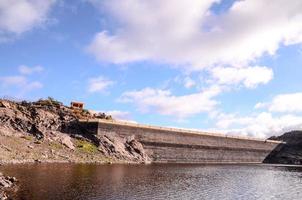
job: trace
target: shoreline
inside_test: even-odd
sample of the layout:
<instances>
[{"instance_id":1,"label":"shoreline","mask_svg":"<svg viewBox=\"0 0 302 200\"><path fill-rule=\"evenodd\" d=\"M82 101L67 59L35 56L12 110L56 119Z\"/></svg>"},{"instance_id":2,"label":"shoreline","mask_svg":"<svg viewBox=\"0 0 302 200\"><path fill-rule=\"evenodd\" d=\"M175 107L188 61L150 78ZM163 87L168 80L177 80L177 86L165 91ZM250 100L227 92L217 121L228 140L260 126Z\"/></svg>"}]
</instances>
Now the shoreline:
<instances>
[{"instance_id":1,"label":"shoreline","mask_svg":"<svg viewBox=\"0 0 302 200\"><path fill-rule=\"evenodd\" d=\"M59 160L45 160L41 161L29 160L13 160L11 161L0 161L0 167L3 166L9 165L13 165L32 164L72 164L89 164L108 165L116 164L135 165L147 165L152 163L144 163L125 161L116 161L112 162L96 161L77 161Z\"/></svg>"},{"instance_id":2,"label":"shoreline","mask_svg":"<svg viewBox=\"0 0 302 200\"><path fill-rule=\"evenodd\" d=\"M80 161L50 160L46 160L39 162L31 160L25 160L21 161L0 161L0 170L2 166L17 165L33 165L33 164L37 165L58 164L87 165L102 165L106 166L115 165L127 165L140 166L161 165L181 165L212 166L250 166L269 167L287 167L298 168L302 168L302 165L279 164L257 163L161 163L157 162L143 163L138 162L120 161L109 162L95 161Z\"/></svg>"}]
</instances>

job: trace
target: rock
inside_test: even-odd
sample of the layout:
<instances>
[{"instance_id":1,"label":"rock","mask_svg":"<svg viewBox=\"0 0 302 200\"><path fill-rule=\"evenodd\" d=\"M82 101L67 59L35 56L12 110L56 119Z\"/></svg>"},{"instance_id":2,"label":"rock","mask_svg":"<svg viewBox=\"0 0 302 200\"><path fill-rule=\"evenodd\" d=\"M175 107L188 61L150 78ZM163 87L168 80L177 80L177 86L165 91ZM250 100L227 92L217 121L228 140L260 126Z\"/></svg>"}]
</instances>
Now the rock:
<instances>
[{"instance_id":1,"label":"rock","mask_svg":"<svg viewBox=\"0 0 302 200\"><path fill-rule=\"evenodd\" d=\"M0 103L0 107L9 108L11 108L10 102L3 100L1 100Z\"/></svg>"},{"instance_id":2,"label":"rock","mask_svg":"<svg viewBox=\"0 0 302 200\"><path fill-rule=\"evenodd\" d=\"M97 146L99 151L93 151L92 154L101 154L106 156L111 159L128 162L146 163L149 159L142 146L134 137L130 138L124 138L110 134L101 136L92 134L90 130L79 121L79 119L88 119L97 117L106 120L112 120L111 116L107 116L104 112L98 115L91 112L76 112L72 109L50 98L45 100L40 100L36 102L17 102L5 100L0 100L1 105L0 112L0 136L11 137L15 136L22 137L30 142L26 142L25 146L9 148L1 147L7 151L11 151L10 159L24 159L33 160L36 155L34 155L36 148L40 149L47 148L56 150L56 154L60 152L68 159L72 153L71 151L66 151L66 149L61 149L60 143L70 149L75 150L75 146L73 143L73 138L89 142L95 146ZM44 160L49 157L45 156L38 157L35 161L40 162L39 158ZM23 154L24 152L28 152L24 157L15 155ZM76 157L81 157L81 155L72 154Z\"/></svg>"},{"instance_id":3,"label":"rock","mask_svg":"<svg viewBox=\"0 0 302 200\"><path fill-rule=\"evenodd\" d=\"M129 140L131 141L127 141L127 143L131 148L130 152L131 151L135 151L137 153L142 155L143 153L144 155L144 150L142 144L135 140Z\"/></svg>"},{"instance_id":4,"label":"rock","mask_svg":"<svg viewBox=\"0 0 302 200\"><path fill-rule=\"evenodd\" d=\"M0 200L7 200L8 198L6 194L2 191L2 193L0 190Z\"/></svg>"},{"instance_id":5,"label":"rock","mask_svg":"<svg viewBox=\"0 0 302 200\"><path fill-rule=\"evenodd\" d=\"M109 135L104 135L98 138L100 142L99 151L104 153L107 156L113 157L122 160L126 160L134 162L149 163L151 159L148 156L145 152L141 143L132 138L125 139L117 136Z\"/></svg>"},{"instance_id":6,"label":"rock","mask_svg":"<svg viewBox=\"0 0 302 200\"><path fill-rule=\"evenodd\" d=\"M63 135L61 139L61 143L70 149L73 150L75 149L75 147L72 141L71 142L71 137L68 135Z\"/></svg>"},{"instance_id":7,"label":"rock","mask_svg":"<svg viewBox=\"0 0 302 200\"><path fill-rule=\"evenodd\" d=\"M8 188L12 187L15 182L17 182L17 179L14 177L10 177L8 176L6 177L1 174L0 175L0 189L1 187L4 188Z\"/></svg>"},{"instance_id":8,"label":"rock","mask_svg":"<svg viewBox=\"0 0 302 200\"><path fill-rule=\"evenodd\" d=\"M36 102L31 103L23 102L20 103L16 102L0 100L1 105L2 109L0 111L0 125L11 129L20 132L29 133L36 137L39 140L43 139L47 132L54 131L62 131L67 124L72 121L76 121L77 119L74 115L71 109L61 109L54 105L50 104L40 105L40 103Z\"/></svg>"},{"instance_id":9,"label":"rock","mask_svg":"<svg viewBox=\"0 0 302 200\"><path fill-rule=\"evenodd\" d=\"M6 193L7 191L12 189L12 188L16 186L17 179L15 177L3 176L3 175L0 171L0 200L4 200L8 199L8 197Z\"/></svg>"},{"instance_id":10,"label":"rock","mask_svg":"<svg viewBox=\"0 0 302 200\"><path fill-rule=\"evenodd\" d=\"M3 178L0 178L0 187L4 188L8 188L12 185L8 182L6 182L8 181Z\"/></svg>"},{"instance_id":11,"label":"rock","mask_svg":"<svg viewBox=\"0 0 302 200\"><path fill-rule=\"evenodd\" d=\"M302 131L292 131L284 134L278 137L274 136L268 139L275 140L279 140L285 142L284 144L280 144L268 155L264 161L264 163L285 164L290 164L301 165L302 163Z\"/></svg>"},{"instance_id":12,"label":"rock","mask_svg":"<svg viewBox=\"0 0 302 200\"><path fill-rule=\"evenodd\" d=\"M7 177L10 182L15 183L17 182L17 179L14 177Z\"/></svg>"},{"instance_id":13,"label":"rock","mask_svg":"<svg viewBox=\"0 0 302 200\"><path fill-rule=\"evenodd\" d=\"M9 152L12 152L12 149L4 145L1 145L0 147L4 149Z\"/></svg>"}]
</instances>

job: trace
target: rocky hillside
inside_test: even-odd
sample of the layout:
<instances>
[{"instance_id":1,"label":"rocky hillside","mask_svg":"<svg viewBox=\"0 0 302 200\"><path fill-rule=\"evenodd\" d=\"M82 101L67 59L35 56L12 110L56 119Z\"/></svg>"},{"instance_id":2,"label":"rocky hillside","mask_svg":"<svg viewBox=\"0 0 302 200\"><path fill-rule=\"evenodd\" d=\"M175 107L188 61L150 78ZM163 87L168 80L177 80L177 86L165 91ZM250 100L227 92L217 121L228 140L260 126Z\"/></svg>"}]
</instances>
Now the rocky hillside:
<instances>
[{"instance_id":1,"label":"rocky hillside","mask_svg":"<svg viewBox=\"0 0 302 200\"><path fill-rule=\"evenodd\" d=\"M292 131L284 134L280 136L274 136L268 139L283 141L286 143L280 145L266 158L264 162L267 163L293 164L300 165L302 164L302 131Z\"/></svg>"},{"instance_id":2,"label":"rocky hillside","mask_svg":"<svg viewBox=\"0 0 302 200\"><path fill-rule=\"evenodd\" d=\"M104 135L98 136L92 134L82 126L78 119L97 118L101 118L111 120L111 117L104 114L97 115L93 114L86 110L74 110L51 98L44 100L40 100L36 102L17 102L6 100L0 100L0 163L46 162L96 162L100 163L117 162L144 163L149 162L149 158L144 151L142 145L133 138L122 138L110 135Z\"/></svg>"}]
</instances>

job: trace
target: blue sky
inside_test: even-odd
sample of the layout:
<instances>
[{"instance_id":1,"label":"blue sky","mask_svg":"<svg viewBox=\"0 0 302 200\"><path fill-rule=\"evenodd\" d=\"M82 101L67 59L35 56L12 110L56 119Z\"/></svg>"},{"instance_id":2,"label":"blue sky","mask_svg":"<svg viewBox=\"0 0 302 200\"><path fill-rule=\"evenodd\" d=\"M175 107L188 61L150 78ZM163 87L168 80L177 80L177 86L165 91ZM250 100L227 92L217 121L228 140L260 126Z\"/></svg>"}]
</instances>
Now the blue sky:
<instances>
[{"instance_id":1,"label":"blue sky","mask_svg":"<svg viewBox=\"0 0 302 200\"><path fill-rule=\"evenodd\" d=\"M107 112L120 119L155 125L180 127L258 137L266 137L302 127L302 83L301 79L302 69L302 2L298 0L276 0L272 6L269 0L247 0L243 1L223 0L168 0L164 1L130 0L0 0L0 96L21 99L34 100L51 96L68 105L72 100L83 101L88 109Z\"/></svg>"}]
</instances>

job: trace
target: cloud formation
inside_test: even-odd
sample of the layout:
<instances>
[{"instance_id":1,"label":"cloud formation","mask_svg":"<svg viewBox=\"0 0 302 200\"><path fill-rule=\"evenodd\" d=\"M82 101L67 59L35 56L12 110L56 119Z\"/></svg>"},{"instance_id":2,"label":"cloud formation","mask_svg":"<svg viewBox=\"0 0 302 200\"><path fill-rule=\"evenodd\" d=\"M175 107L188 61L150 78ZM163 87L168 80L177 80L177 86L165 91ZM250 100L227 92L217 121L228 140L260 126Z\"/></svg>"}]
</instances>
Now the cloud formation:
<instances>
[{"instance_id":1,"label":"cloud formation","mask_svg":"<svg viewBox=\"0 0 302 200\"><path fill-rule=\"evenodd\" d=\"M88 51L99 60L118 64L142 61L151 61L182 67L191 72L205 70L208 74L204 81L208 84L204 90L194 93L178 95L173 94L171 90L165 90L150 88L126 92L120 97L122 102L133 103L141 112L153 112L158 114L184 118L203 113L207 113L214 116L213 120L217 121L216 126L221 130L225 130L229 133L242 134L259 137L264 137L280 133L287 130L302 127L302 117L292 114L274 115L274 112L298 112L302 110L298 102L302 101L299 94L287 96L283 95L277 96L269 103L259 103L256 107L267 108L264 112L251 114L245 117L237 114L222 114L218 112L218 95L224 92L227 87L229 92L233 87L240 86L250 89L269 83L273 79L274 73L270 67L257 65L257 59L265 55L274 56L280 47L295 44L302 43L302 2L298 0L293 0L289 3L283 0L276 0L273 4L268 0L255 0L235 1L230 8L218 14L211 9L214 4L223 2L218 0L170 0L164 1L156 0L152 1L144 0L106 0L102 1L90 0L94 5L110 16L110 20L115 22L115 29L102 30L96 34L88 47ZM180 81L186 89L200 88L199 82L188 77Z\"/></svg>"},{"instance_id":2,"label":"cloud formation","mask_svg":"<svg viewBox=\"0 0 302 200\"><path fill-rule=\"evenodd\" d=\"M8 37L12 34L20 35L21 34L32 29L37 26L38 26L47 21L47 16L51 8L57 0L42 0L44 1L38 0L0 0L0 38Z\"/></svg>"},{"instance_id":3,"label":"cloud formation","mask_svg":"<svg viewBox=\"0 0 302 200\"><path fill-rule=\"evenodd\" d=\"M41 66L37 66L31 67L25 65L21 65L20 67L19 65L19 71L21 74L28 75L39 72L41 72L45 69Z\"/></svg>"},{"instance_id":4,"label":"cloud formation","mask_svg":"<svg viewBox=\"0 0 302 200\"><path fill-rule=\"evenodd\" d=\"M254 88L258 86L260 84L266 84L273 79L273 70L267 67L255 66L256 67L237 68L233 68L229 67L225 68L221 67L217 67L211 70L212 76L215 82L219 84L228 85L236 85L243 84L245 87L250 88Z\"/></svg>"},{"instance_id":5,"label":"cloud formation","mask_svg":"<svg viewBox=\"0 0 302 200\"><path fill-rule=\"evenodd\" d=\"M195 86L196 84L196 82L192 79L189 77L185 77L183 81L184 81L184 87L188 89L189 89Z\"/></svg>"},{"instance_id":6,"label":"cloud formation","mask_svg":"<svg viewBox=\"0 0 302 200\"><path fill-rule=\"evenodd\" d=\"M99 60L117 63L123 63L148 60L184 66L192 70L197 70L213 66L239 66L246 65L265 54L273 55L281 45L297 44L302 42L302 0L293 0L289 3L283 0L275 0L273 5L270 0L255 0L235 1L228 10L218 15L211 11L211 5L221 2L217 0L168 0L164 1L158 0L151 1L147 0L106 0L102 1L91 0L94 4L108 14L118 26L114 31L103 30L96 34L88 49Z\"/></svg>"},{"instance_id":7,"label":"cloud formation","mask_svg":"<svg viewBox=\"0 0 302 200\"><path fill-rule=\"evenodd\" d=\"M255 107L257 109L262 108L266 108L271 112L291 113L302 113L302 93L291 93L287 94L280 94L274 97L271 102L265 103L257 103Z\"/></svg>"},{"instance_id":8,"label":"cloud formation","mask_svg":"<svg viewBox=\"0 0 302 200\"><path fill-rule=\"evenodd\" d=\"M106 92L107 89L114 84L114 82L102 76L100 76L98 77L89 79L88 82L88 92L91 93L102 93Z\"/></svg>"},{"instance_id":9,"label":"cloud formation","mask_svg":"<svg viewBox=\"0 0 302 200\"><path fill-rule=\"evenodd\" d=\"M302 112L302 108L301 104L302 100L302 93L289 93L287 94L280 94L273 97L271 102L260 102L255 105L255 109L262 109L261 113L254 113L247 116L241 116L237 114L231 114L219 113L212 119L216 120L216 125L217 129L223 132L230 134L241 134L251 136L264 138L275 135L279 135L287 131L293 130L297 130L302 129L302 116L300 115Z\"/></svg>"},{"instance_id":10,"label":"cloud formation","mask_svg":"<svg viewBox=\"0 0 302 200\"><path fill-rule=\"evenodd\" d=\"M233 135L243 135L255 137L260 138L266 138L270 136L283 134L285 132L292 130L297 130L302 129L302 116L295 115L289 114L278 116L274 116L269 112L260 112L262 113L254 114L247 116L243 117L235 114L221 114L215 118L216 122L217 129L218 131Z\"/></svg>"},{"instance_id":11,"label":"cloud formation","mask_svg":"<svg viewBox=\"0 0 302 200\"><path fill-rule=\"evenodd\" d=\"M27 93L34 90L43 88L43 84L39 81L29 79L28 75L36 72L40 72L39 70L37 71L37 67L30 67L23 65L22 64L19 68L19 74L15 75L5 76L0 76L0 88L2 88L2 90L8 91L9 95L10 93L11 95L13 90L13 95L20 97L24 96ZM39 67L39 69L43 69L43 67ZM6 95L4 94L0 93L2 94L0 95ZM23 70L26 69L25 71ZM28 73L23 73L26 72Z\"/></svg>"},{"instance_id":12,"label":"cloud formation","mask_svg":"<svg viewBox=\"0 0 302 200\"><path fill-rule=\"evenodd\" d=\"M217 86L213 86L200 92L186 95L178 96L172 95L171 91L167 90L163 90L150 88L145 88L141 90L137 91L130 91L123 93L119 101L127 103L134 103L137 107L139 111L144 112L154 112L159 114L172 116L180 119L188 117L199 113L206 112L211 112L215 107L219 103L213 98L220 94L221 88Z\"/></svg>"}]
</instances>

